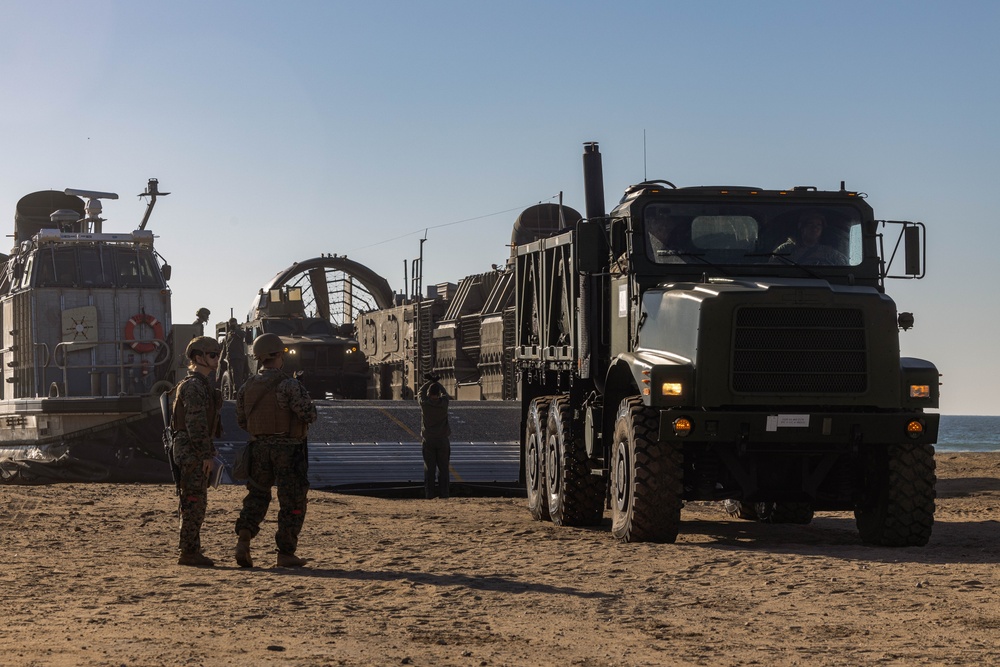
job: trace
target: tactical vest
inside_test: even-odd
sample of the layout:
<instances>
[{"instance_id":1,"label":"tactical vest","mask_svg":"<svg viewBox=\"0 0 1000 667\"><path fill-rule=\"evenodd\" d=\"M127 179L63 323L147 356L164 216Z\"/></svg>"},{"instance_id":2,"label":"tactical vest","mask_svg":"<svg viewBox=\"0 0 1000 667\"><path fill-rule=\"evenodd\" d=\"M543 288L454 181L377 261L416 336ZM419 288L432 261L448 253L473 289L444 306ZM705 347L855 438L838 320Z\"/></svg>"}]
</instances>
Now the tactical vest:
<instances>
[{"instance_id":1,"label":"tactical vest","mask_svg":"<svg viewBox=\"0 0 1000 667\"><path fill-rule=\"evenodd\" d=\"M249 411L246 415L247 423L247 430L252 436L279 435L294 436L291 430L292 422L297 420L293 419L293 414L290 410L280 408L277 399L277 385L286 378L282 375L272 379L266 379L258 375L248 380L244 393L244 406Z\"/></svg>"},{"instance_id":2,"label":"tactical vest","mask_svg":"<svg viewBox=\"0 0 1000 667\"><path fill-rule=\"evenodd\" d=\"M192 375L184 378L179 382L175 390L175 397L172 410L170 427L174 431L186 431L186 407L181 399L182 387L188 382L201 382L209 397L206 409L210 433L217 435L219 421L223 400L220 392L214 389L209 385L208 381L199 375Z\"/></svg>"}]
</instances>

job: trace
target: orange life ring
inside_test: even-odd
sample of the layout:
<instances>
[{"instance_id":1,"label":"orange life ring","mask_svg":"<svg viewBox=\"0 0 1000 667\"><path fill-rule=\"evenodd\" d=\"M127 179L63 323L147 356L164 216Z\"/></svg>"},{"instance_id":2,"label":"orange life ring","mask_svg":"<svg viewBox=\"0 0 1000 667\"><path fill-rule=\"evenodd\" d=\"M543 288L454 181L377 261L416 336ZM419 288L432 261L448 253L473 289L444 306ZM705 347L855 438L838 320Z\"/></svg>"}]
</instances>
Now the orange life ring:
<instances>
[{"instance_id":1,"label":"orange life ring","mask_svg":"<svg viewBox=\"0 0 1000 667\"><path fill-rule=\"evenodd\" d=\"M127 322L125 326L124 334L126 341L133 341L128 344L138 353L147 353L156 350L156 344L152 342L135 342L135 328L141 324L145 324L149 326L153 329L154 339L163 341L164 337L164 330L162 325L154 316L143 313L139 313L131 317Z\"/></svg>"}]
</instances>

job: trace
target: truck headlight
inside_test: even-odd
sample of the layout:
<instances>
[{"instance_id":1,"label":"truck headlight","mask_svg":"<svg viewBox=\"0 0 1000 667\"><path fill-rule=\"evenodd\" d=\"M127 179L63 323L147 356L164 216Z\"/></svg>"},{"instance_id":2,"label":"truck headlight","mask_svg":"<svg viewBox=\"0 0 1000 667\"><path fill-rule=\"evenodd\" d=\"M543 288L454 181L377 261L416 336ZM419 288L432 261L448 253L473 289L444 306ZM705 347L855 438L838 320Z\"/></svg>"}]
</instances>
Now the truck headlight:
<instances>
[{"instance_id":1,"label":"truck headlight","mask_svg":"<svg viewBox=\"0 0 1000 667\"><path fill-rule=\"evenodd\" d=\"M931 394L931 389L929 385L923 384L925 385L909 385L909 396L912 398L929 398Z\"/></svg>"},{"instance_id":2,"label":"truck headlight","mask_svg":"<svg viewBox=\"0 0 1000 667\"><path fill-rule=\"evenodd\" d=\"M679 396L683 395L683 384L679 382L663 382L661 391L663 396Z\"/></svg>"},{"instance_id":3,"label":"truck headlight","mask_svg":"<svg viewBox=\"0 0 1000 667\"><path fill-rule=\"evenodd\" d=\"M922 421L918 420L911 420L906 427L907 434L911 439L916 439L922 436L924 432L924 425Z\"/></svg>"}]
</instances>

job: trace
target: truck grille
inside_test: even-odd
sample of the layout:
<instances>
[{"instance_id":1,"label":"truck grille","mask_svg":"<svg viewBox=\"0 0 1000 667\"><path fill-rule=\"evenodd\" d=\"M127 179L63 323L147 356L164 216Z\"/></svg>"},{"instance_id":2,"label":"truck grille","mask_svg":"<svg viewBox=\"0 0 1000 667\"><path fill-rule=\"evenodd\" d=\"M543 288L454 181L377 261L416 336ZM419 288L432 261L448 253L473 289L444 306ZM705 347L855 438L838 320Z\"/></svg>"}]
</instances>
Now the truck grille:
<instances>
[{"instance_id":1,"label":"truck grille","mask_svg":"<svg viewBox=\"0 0 1000 667\"><path fill-rule=\"evenodd\" d=\"M812 393L835 394L862 393L867 390L867 349L862 310L846 308L803 308L753 307L737 310L732 365L732 391L746 393Z\"/></svg>"},{"instance_id":2,"label":"truck grille","mask_svg":"<svg viewBox=\"0 0 1000 667\"><path fill-rule=\"evenodd\" d=\"M300 351L301 359L304 369L309 370L338 370L344 365L344 348L339 345L313 345L309 346L303 346Z\"/></svg>"}]
</instances>

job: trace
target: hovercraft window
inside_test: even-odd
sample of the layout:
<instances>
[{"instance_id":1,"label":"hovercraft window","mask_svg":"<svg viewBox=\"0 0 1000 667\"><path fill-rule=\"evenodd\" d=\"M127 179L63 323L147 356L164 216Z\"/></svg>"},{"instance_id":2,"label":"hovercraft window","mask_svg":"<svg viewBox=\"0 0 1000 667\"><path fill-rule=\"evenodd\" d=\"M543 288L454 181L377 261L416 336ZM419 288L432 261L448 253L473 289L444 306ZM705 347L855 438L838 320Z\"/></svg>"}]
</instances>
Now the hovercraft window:
<instances>
[{"instance_id":1,"label":"hovercraft window","mask_svg":"<svg viewBox=\"0 0 1000 667\"><path fill-rule=\"evenodd\" d=\"M37 272L36 287L71 287L76 285L77 275L74 248L41 249L37 256Z\"/></svg>"},{"instance_id":2,"label":"hovercraft window","mask_svg":"<svg viewBox=\"0 0 1000 667\"><path fill-rule=\"evenodd\" d=\"M141 287L162 286L162 278L153 256L150 252L142 250L127 249L123 248L118 251L117 257L118 277L118 283L120 287Z\"/></svg>"},{"instance_id":3,"label":"hovercraft window","mask_svg":"<svg viewBox=\"0 0 1000 667\"><path fill-rule=\"evenodd\" d=\"M100 247L80 247L78 249L79 270L81 286L86 287L110 287L112 283L110 272L106 270L106 263Z\"/></svg>"},{"instance_id":4,"label":"hovercraft window","mask_svg":"<svg viewBox=\"0 0 1000 667\"><path fill-rule=\"evenodd\" d=\"M162 276L151 251L127 248L111 249L95 247L42 248L36 255L33 270L35 287L163 287Z\"/></svg>"}]
</instances>

